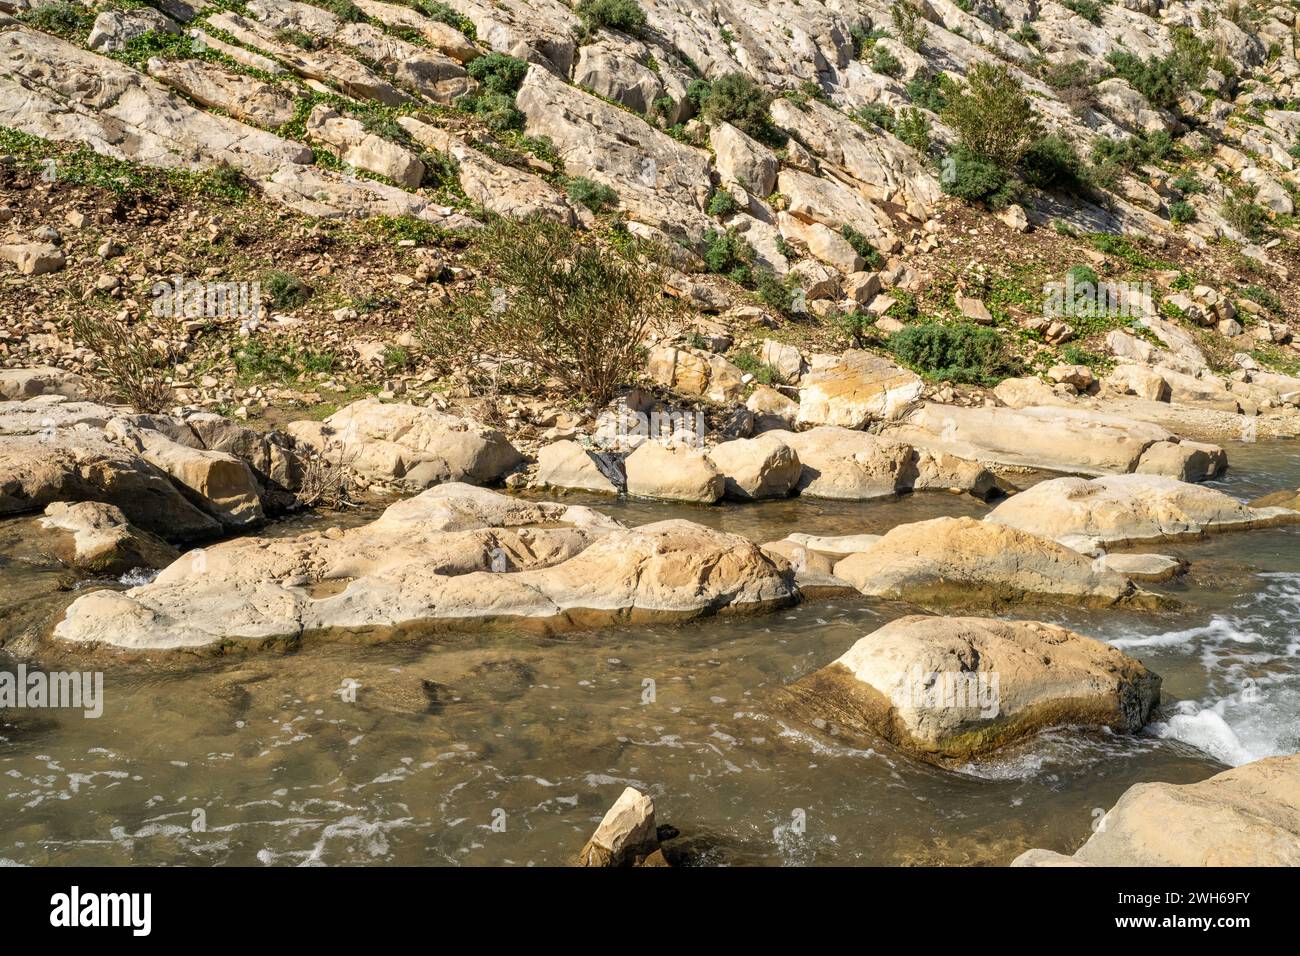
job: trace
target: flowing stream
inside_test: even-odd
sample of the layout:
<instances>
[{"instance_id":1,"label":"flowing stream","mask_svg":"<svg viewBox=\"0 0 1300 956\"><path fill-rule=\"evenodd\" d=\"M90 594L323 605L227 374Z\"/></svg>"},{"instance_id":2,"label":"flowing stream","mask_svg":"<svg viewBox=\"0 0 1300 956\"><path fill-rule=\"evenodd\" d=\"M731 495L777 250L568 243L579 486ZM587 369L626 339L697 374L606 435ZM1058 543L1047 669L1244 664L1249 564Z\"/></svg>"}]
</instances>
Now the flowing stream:
<instances>
[{"instance_id":1,"label":"flowing stream","mask_svg":"<svg viewBox=\"0 0 1300 956\"><path fill-rule=\"evenodd\" d=\"M955 772L935 769L886 750L864 750L796 732L764 705L773 690L837 658L862 635L910 609L857 598L818 599L770 616L726 618L686 625L610 628L543 637L520 627L378 645L310 643L297 654L200 661L186 667L113 664L104 674L104 713L96 720L70 710L0 711L0 862L27 864L563 864L574 856L611 802L630 783L654 796L658 819L681 830L670 844L679 860L706 864L1003 864L1033 845L1070 852L1086 839L1095 818L1134 782L1199 780L1232 765L1300 747L1300 530L1259 530L1152 549L1191 560L1189 575L1160 588L1187 602L1180 612L1140 614L1025 607L1023 616L1058 621L1137 655L1165 679L1163 711L1141 736L1128 737L1057 730ZM593 504L632 525L679 515L765 542L794 531L828 534L884 531L897 524L945 514L983 515L988 507L965 497L931 494L853 505L805 500L705 508L568 496L564 501ZM35 551L17 518L0 524L0 642L50 622L81 586ZM1300 442L1229 447L1232 470L1217 486L1244 499L1300 484ZM281 534L370 516L296 518L266 532ZM13 671L19 663L0 650L0 669Z\"/></svg>"}]
</instances>

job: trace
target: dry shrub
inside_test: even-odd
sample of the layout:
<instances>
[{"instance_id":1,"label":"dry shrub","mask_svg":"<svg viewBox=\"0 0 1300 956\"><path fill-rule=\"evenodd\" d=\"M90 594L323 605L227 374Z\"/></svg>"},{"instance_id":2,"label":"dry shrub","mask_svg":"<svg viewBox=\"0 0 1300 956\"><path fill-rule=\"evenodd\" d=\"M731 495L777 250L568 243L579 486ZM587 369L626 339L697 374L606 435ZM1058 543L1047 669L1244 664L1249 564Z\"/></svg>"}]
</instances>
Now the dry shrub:
<instances>
[{"instance_id":1,"label":"dry shrub","mask_svg":"<svg viewBox=\"0 0 1300 956\"><path fill-rule=\"evenodd\" d=\"M101 373L98 378L104 397L122 399L139 413L159 413L169 407L172 400L172 388L166 381L172 365L172 356L156 350L147 334L147 328L133 327L125 321L109 314L87 308L73 313L70 323L74 337L99 356Z\"/></svg>"}]
</instances>

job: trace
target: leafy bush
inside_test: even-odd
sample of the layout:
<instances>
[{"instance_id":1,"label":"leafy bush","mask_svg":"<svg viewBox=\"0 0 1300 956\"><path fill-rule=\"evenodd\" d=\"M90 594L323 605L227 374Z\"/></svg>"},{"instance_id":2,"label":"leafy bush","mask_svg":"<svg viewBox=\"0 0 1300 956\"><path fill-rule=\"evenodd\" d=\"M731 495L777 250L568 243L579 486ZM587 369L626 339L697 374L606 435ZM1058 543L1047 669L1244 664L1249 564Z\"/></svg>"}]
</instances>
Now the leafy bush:
<instances>
[{"instance_id":1,"label":"leafy bush","mask_svg":"<svg viewBox=\"0 0 1300 956\"><path fill-rule=\"evenodd\" d=\"M875 339L877 331L875 327L876 317L855 309L849 312L837 315L832 319L832 325L848 347L857 348L862 348L870 344Z\"/></svg>"},{"instance_id":2,"label":"leafy bush","mask_svg":"<svg viewBox=\"0 0 1300 956\"><path fill-rule=\"evenodd\" d=\"M504 94L513 97L517 92L527 72L528 66L527 62L516 57L498 53L490 53L472 60L466 68L469 75L479 83L483 92Z\"/></svg>"},{"instance_id":3,"label":"leafy bush","mask_svg":"<svg viewBox=\"0 0 1300 956\"><path fill-rule=\"evenodd\" d=\"M920 152L925 153L929 150L931 143L931 124L929 118L918 109L908 107L901 110L895 123L894 133L898 139Z\"/></svg>"},{"instance_id":4,"label":"leafy bush","mask_svg":"<svg viewBox=\"0 0 1300 956\"><path fill-rule=\"evenodd\" d=\"M770 269L761 268L753 271L754 286L759 299L763 304L779 313L788 315L796 311L796 296L799 290L793 277L780 278Z\"/></svg>"},{"instance_id":5,"label":"leafy bush","mask_svg":"<svg viewBox=\"0 0 1300 956\"><path fill-rule=\"evenodd\" d=\"M841 230L841 234L858 255L864 259L868 269L878 269L883 261L881 256L866 236L849 224L845 224Z\"/></svg>"},{"instance_id":6,"label":"leafy bush","mask_svg":"<svg viewBox=\"0 0 1300 956\"><path fill-rule=\"evenodd\" d=\"M476 29L473 22L448 5L440 0L414 0L414 7L431 19L448 25L458 30L471 40L476 39Z\"/></svg>"},{"instance_id":7,"label":"leafy bush","mask_svg":"<svg viewBox=\"0 0 1300 956\"><path fill-rule=\"evenodd\" d=\"M967 323L927 322L906 327L890 336L886 344L896 358L917 372L933 379L969 384L994 384L1016 371L1017 364L1009 354L1001 337L996 330Z\"/></svg>"},{"instance_id":8,"label":"leafy bush","mask_svg":"<svg viewBox=\"0 0 1300 956\"><path fill-rule=\"evenodd\" d=\"M267 294L273 307L279 309L291 309L299 307L307 302L312 293L311 288L300 278L290 273L278 270L271 270L263 275L260 285L261 290Z\"/></svg>"},{"instance_id":9,"label":"leafy bush","mask_svg":"<svg viewBox=\"0 0 1300 956\"><path fill-rule=\"evenodd\" d=\"M578 176L568 179L566 187L567 195L571 200L584 206L593 212L600 213L616 207L619 201L618 193L608 186L585 177Z\"/></svg>"},{"instance_id":10,"label":"leafy bush","mask_svg":"<svg viewBox=\"0 0 1300 956\"><path fill-rule=\"evenodd\" d=\"M576 7L575 11L590 32L603 28L631 34L641 29L646 24L646 14L634 0L580 0Z\"/></svg>"},{"instance_id":11,"label":"leafy bush","mask_svg":"<svg viewBox=\"0 0 1300 956\"><path fill-rule=\"evenodd\" d=\"M1226 196L1220 207L1220 214L1231 227L1244 236L1252 239L1258 237L1266 218L1264 210L1254 202L1250 189L1246 187L1236 187Z\"/></svg>"},{"instance_id":12,"label":"leafy bush","mask_svg":"<svg viewBox=\"0 0 1300 956\"><path fill-rule=\"evenodd\" d=\"M1256 284L1245 286L1241 291L1243 297L1260 305L1272 312L1279 315L1283 314L1284 310L1281 298L1272 290Z\"/></svg>"},{"instance_id":13,"label":"leafy bush","mask_svg":"<svg viewBox=\"0 0 1300 956\"><path fill-rule=\"evenodd\" d=\"M485 367L492 368L495 381L510 380L513 385L552 379L567 393L602 405L618 387L631 381L641 367L647 332L666 321L673 306L662 293L664 277L658 261L637 243L602 246L595 237L550 220L538 218L521 221L499 219L477 232L468 259L477 280L472 290L457 297L448 308L421 318L417 328L427 354L441 371L461 369L480 377Z\"/></svg>"},{"instance_id":14,"label":"leafy bush","mask_svg":"<svg viewBox=\"0 0 1300 956\"><path fill-rule=\"evenodd\" d=\"M1101 24L1103 4L1097 0L1061 0L1061 4L1091 23L1096 24Z\"/></svg>"},{"instance_id":15,"label":"leafy bush","mask_svg":"<svg viewBox=\"0 0 1300 956\"><path fill-rule=\"evenodd\" d=\"M909 99L917 106L928 110L939 115L947 107L947 99L945 87L942 76L937 76L927 71L921 70L907 84L906 89Z\"/></svg>"},{"instance_id":16,"label":"leafy bush","mask_svg":"<svg viewBox=\"0 0 1300 956\"><path fill-rule=\"evenodd\" d=\"M895 127L895 117L892 108L880 103L871 103L858 108L853 113L854 118L864 125L872 125L888 131L893 131Z\"/></svg>"},{"instance_id":17,"label":"leafy bush","mask_svg":"<svg viewBox=\"0 0 1300 956\"><path fill-rule=\"evenodd\" d=\"M110 314L98 312L92 308L73 309L69 320L74 339L93 351L99 357L99 373L102 377L102 389L105 398L120 398L141 414L161 413L171 404L172 390L165 380L171 366L169 358L153 348L151 341L136 328Z\"/></svg>"},{"instance_id":18,"label":"leafy bush","mask_svg":"<svg viewBox=\"0 0 1300 956\"><path fill-rule=\"evenodd\" d=\"M704 233L702 257L709 272L727 275L740 284L747 286L753 284L753 273L751 267L754 256L753 249L742 236L733 229L721 231L709 229Z\"/></svg>"},{"instance_id":19,"label":"leafy bush","mask_svg":"<svg viewBox=\"0 0 1300 956\"><path fill-rule=\"evenodd\" d=\"M1030 147L1041 135L1041 125L1028 97L1007 65L982 63L973 66L967 74L965 87L949 95L947 108L943 111L942 118L958 135L960 144L976 156L1008 169L1014 168Z\"/></svg>"},{"instance_id":20,"label":"leafy bush","mask_svg":"<svg viewBox=\"0 0 1300 956\"><path fill-rule=\"evenodd\" d=\"M89 31L94 19L94 14L79 4L57 0L41 4L26 12L19 15L19 20L44 32L51 33L66 39L72 39L81 33Z\"/></svg>"},{"instance_id":21,"label":"leafy bush","mask_svg":"<svg viewBox=\"0 0 1300 956\"><path fill-rule=\"evenodd\" d=\"M772 97L758 86L749 76L739 73L730 73L721 77L712 84L703 108L704 115L711 122L728 122L755 138L766 139L770 137L771 122L768 114L768 110Z\"/></svg>"},{"instance_id":22,"label":"leafy bush","mask_svg":"<svg viewBox=\"0 0 1300 956\"><path fill-rule=\"evenodd\" d=\"M1086 366L1092 368L1102 367L1108 364L1107 358L1099 354L1085 349L1077 345L1068 345L1061 351L1066 364Z\"/></svg>"},{"instance_id":23,"label":"leafy bush","mask_svg":"<svg viewBox=\"0 0 1300 956\"><path fill-rule=\"evenodd\" d=\"M1205 187L1201 180L1192 173L1184 172L1171 181L1171 186L1184 195L1190 195L1204 192Z\"/></svg>"},{"instance_id":24,"label":"leafy bush","mask_svg":"<svg viewBox=\"0 0 1300 956\"><path fill-rule=\"evenodd\" d=\"M899 77L903 71L903 64L885 47L878 45L873 49L871 67L875 72L892 77Z\"/></svg>"},{"instance_id":25,"label":"leafy bush","mask_svg":"<svg viewBox=\"0 0 1300 956\"><path fill-rule=\"evenodd\" d=\"M360 22L363 18L363 12L350 0L314 0L315 4L331 12L343 22Z\"/></svg>"},{"instance_id":26,"label":"leafy bush","mask_svg":"<svg viewBox=\"0 0 1300 956\"><path fill-rule=\"evenodd\" d=\"M707 206L707 212L711 215L722 218L733 214L739 211L739 205L730 192L719 188L712 193Z\"/></svg>"},{"instance_id":27,"label":"leafy bush","mask_svg":"<svg viewBox=\"0 0 1300 956\"><path fill-rule=\"evenodd\" d=\"M1146 60L1126 51L1116 50L1107 55L1107 61L1117 76L1124 79L1155 107L1173 110L1184 93L1203 85L1210 64L1211 50L1208 44L1198 38L1187 27L1177 27L1172 31L1173 49L1165 58L1152 57Z\"/></svg>"},{"instance_id":28,"label":"leafy bush","mask_svg":"<svg viewBox=\"0 0 1300 956\"><path fill-rule=\"evenodd\" d=\"M1179 200L1169 204L1169 218L1172 223L1179 225L1192 222L1196 219L1196 212L1193 206L1189 203L1183 200Z\"/></svg>"},{"instance_id":29,"label":"leafy bush","mask_svg":"<svg viewBox=\"0 0 1300 956\"><path fill-rule=\"evenodd\" d=\"M1030 146L1021 161L1020 167L1028 183L1041 189L1054 189L1070 192L1081 192L1086 185L1083 165L1073 145L1057 134L1050 134L1039 139Z\"/></svg>"},{"instance_id":30,"label":"leafy bush","mask_svg":"<svg viewBox=\"0 0 1300 956\"><path fill-rule=\"evenodd\" d=\"M891 21L895 35L904 46L914 51L920 50L927 35L928 25L923 17L920 7L909 0L899 0L890 6Z\"/></svg>"},{"instance_id":31,"label":"leafy bush","mask_svg":"<svg viewBox=\"0 0 1300 956\"><path fill-rule=\"evenodd\" d=\"M774 367L764 362L750 349L743 349L730 356L732 363L744 373L752 375L755 383L769 385L780 381L780 375Z\"/></svg>"},{"instance_id":32,"label":"leafy bush","mask_svg":"<svg viewBox=\"0 0 1300 956\"><path fill-rule=\"evenodd\" d=\"M1016 184L1005 168L973 153L966 149L959 147L943 159L940 177L940 183L944 192L970 203L981 203L993 209L1003 207L1012 201L1016 192Z\"/></svg>"}]
</instances>

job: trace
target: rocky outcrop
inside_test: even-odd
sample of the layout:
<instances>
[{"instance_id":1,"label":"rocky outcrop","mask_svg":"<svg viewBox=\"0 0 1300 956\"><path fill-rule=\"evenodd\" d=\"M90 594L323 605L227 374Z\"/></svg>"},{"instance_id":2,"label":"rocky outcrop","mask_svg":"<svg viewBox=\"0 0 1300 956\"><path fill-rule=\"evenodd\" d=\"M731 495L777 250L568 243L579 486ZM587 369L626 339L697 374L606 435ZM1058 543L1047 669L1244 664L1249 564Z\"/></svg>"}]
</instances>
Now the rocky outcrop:
<instances>
[{"instance_id":1,"label":"rocky outcrop","mask_svg":"<svg viewBox=\"0 0 1300 956\"><path fill-rule=\"evenodd\" d=\"M1109 645L1052 624L1029 621L1003 621L980 618L909 616L894 621L863 637L843 656L788 688L793 711L805 721L884 739L915 756L937 761L969 760L1047 728L1066 725L1133 733L1141 729L1160 700L1160 678L1140 663Z\"/></svg>"},{"instance_id":2,"label":"rocky outcrop","mask_svg":"<svg viewBox=\"0 0 1300 956\"><path fill-rule=\"evenodd\" d=\"M907 446L884 440L873 434L845 428L825 426L801 432L777 432L778 437L797 452L802 468L797 487L801 495L818 498L860 500L892 496L905 487L905 476L912 460L912 450Z\"/></svg>"},{"instance_id":3,"label":"rocky outcrop","mask_svg":"<svg viewBox=\"0 0 1300 956\"><path fill-rule=\"evenodd\" d=\"M501 620L530 621L552 628L659 619L684 620L710 614L780 606L796 599L788 567L777 565L748 540L683 521L664 521L629 530L588 509L524 501L462 484L446 484L391 506L377 521L359 528L310 533L296 538L232 540L183 557L147 585L125 592L97 591L77 599L54 630L56 639L145 650L217 647L230 643L289 646L310 635L351 633L394 636L414 627L456 627Z\"/></svg>"},{"instance_id":4,"label":"rocky outcrop","mask_svg":"<svg viewBox=\"0 0 1300 956\"><path fill-rule=\"evenodd\" d=\"M222 110L238 119L267 128L277 127L289 122L295 117L296 100L275 85L199 60L165 60L152 57L147 66L150 75L205 105Z\"/></svg>"},{"instance_id":5,"label":"rocky outcrop","mask_svg":"<svg viewBox=\"0 0 1300 956\"><path fill-rule=\"evenodd\" d=\"M674 140L621 109L569 85L542 67L532 66L515 101L526 117L525 133L551 139L570 176L582 176L607 185L617 191L620 203L635 219L679 239L696 242L712 224L704 211L711 190L708 154Z\"/></svg>"},{"instance_id":6,"label":"rocky outcrop","mask_svg":"<svg viewBox=\"0 0 1300 956\"><path fill-rule=\"evenodd\" d=\"M886 427L881 434L919 448L940 451L989 464L1023 467L1093 476L1140 471L1184 477L1198 463L1205 469L1196 479L1211 477L1226 465L1226 457L1219 448L1191 443L1182 448L1176 435L1159 426L1084 408L1056 406L1034 406L1017 409L1001 407L961 407L926 403L900 422Z\"/></svg>"},{"instance_id":7,"label":"rocky outcrop","mask_svg":"<svg viewBox=\"0 0 1300 956\"><path fill-rule=\"evenodd\" d=\"M1097 549L1200 538L1212 532L1271 527L1300 522L1300 513L1277 507L1252 508L1219 491L1159 475L1116 475L1090 480L1068 477L1042 482L1000 503L984 520L1051 538L1078 551L1091 552Z\"/></svg>"},{"instance_id":8,"label":"rocky outcrop","mask_svg":"<svg viewBox=\"0 0 1300 956\"><path fill-rule=\"evenodd\" d=\"M385 177L406 188L418 187L424 178L425 168L423 162L411 151L367 131L362 122L341 115L335 110L321 103L314 109L307 120L306 127L308 134L330 147L341 162Z\"/></svg>"},{"instance_id":9,"label":"rocky outcrop","mask_svg":"<svg viewBox=\"0 0 1300 956\"><path fill-rule=\"evenodd\" d=\"M306 421L291 423L286 430L290 435L361 478L415 492L442 482L465 482L490 485L522 462L522 456L499 431L426 407L383 403L372 398L348 405L322 422Z\"/></svg>"},{"instance_id":10,"label":"rocky outcrop","mask_svg":"<svg viewBox=\"0 0 1300 956\"><path fill-rule=\"evenodd\" d=\"M75 400L91 399L92 387L90 381L78 374L46 366L39 367L0 370L0 401L20 401L45 395L56 395Z\"/></svg>"},{"instance_id":11,"label":"rocky outcrop","mask_svg":"<svg viewBox=\"0 0 1300 956\"><path fill-rule=\"evenodd\" d=\"M799 424L805 426L829 425L860 429L871 422L896 418L921 395L923 383L917 375L869 352L851 350L846 352L833 364L811 371L800 379Z\"/></svg>"},{"instance_id":12,"label":"rocky outcrop","mask_svg":"<svg viewBox=\"0 0 1300 956\"><path fill-rule=\"evenodd\" d=\"M1071 857L1045 850L1030 850L1015 859L1013 866L1078 865L1116 867L1155 866L1300 866L1300 754L1263 759L1225 771L1196 784L1141 783L1129 788L1099 822L1092 836Z\"/></svg>"},{"instance_id":13,"label":"rocky outcrop","mask_svg":"<svg viewBox=\"0 0 1300 956\"><path fill-rule=\"evenodd\" d=\"M867 595L910 602L923 606L1001 607L1026 602L1052 602L1097 607L1130 606L1159 606L1159 599L1138 590L1122 575L1097 567L1091 559L1052 540L1023 531L970 518L940 518L896 526L868 549L837 562L833 573Z\"/></svg>"}]
</instances>

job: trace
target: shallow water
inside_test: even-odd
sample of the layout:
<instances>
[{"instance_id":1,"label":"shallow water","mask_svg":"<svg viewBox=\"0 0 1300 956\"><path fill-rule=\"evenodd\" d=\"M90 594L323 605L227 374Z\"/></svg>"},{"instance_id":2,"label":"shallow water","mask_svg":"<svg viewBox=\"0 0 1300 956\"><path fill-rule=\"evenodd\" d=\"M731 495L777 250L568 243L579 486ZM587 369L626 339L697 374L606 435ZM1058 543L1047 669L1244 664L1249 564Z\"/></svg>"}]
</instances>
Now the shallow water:
<instances>
[{"instance_id":1,"label":"shallow water","mask_svg":"<svg viewBox=\"0 0 1300 956\"><path fill-rule=\"evenodd\" d=\"M682 831L669 845L680 860L709 864L1003 864L1031 845L1072 851L1088 836L1092 823L1132 783L1150 780L1193 781L1245 760L1300 748L1300 534L1293 529L1230 534L1161 550L1190 559L1190 575L1166 589L1188 603L1181 612L1147 615L1023 608L1023 615L1060 621L1138 655L1164 678L1165 712L1138 738L1057 730L957 773L797 731L772 716L772 691L836 658L861 636L908 609L845 598L809 603L768 616L712 620L691 625L611 628L544 637L517 628L386 645L315 644L294 655L205 662L186 672L117 665L105 673L105 710L98 720L65 710L7 711L0 726L0 860L22 863L129 864L555 864L569 861L624 785L632 784L654 795L659 820ZM796 531L830 534L884 531L895 524L945 514L983 514L988 507L968 498L935 493L864 505L798 500L743 507L697 508L568 496L565 501L595 504L632 525L678 515L765 541ZM72 596L54 590L65 577L24 542L21 521L0 524L0 638L44 625ZM1243 498L1300 484L1300 442L1230 448L1234 469L1219 486ZM318 518L288 523L277 534L326 523Z\"/></svg>"}]
</instances>

